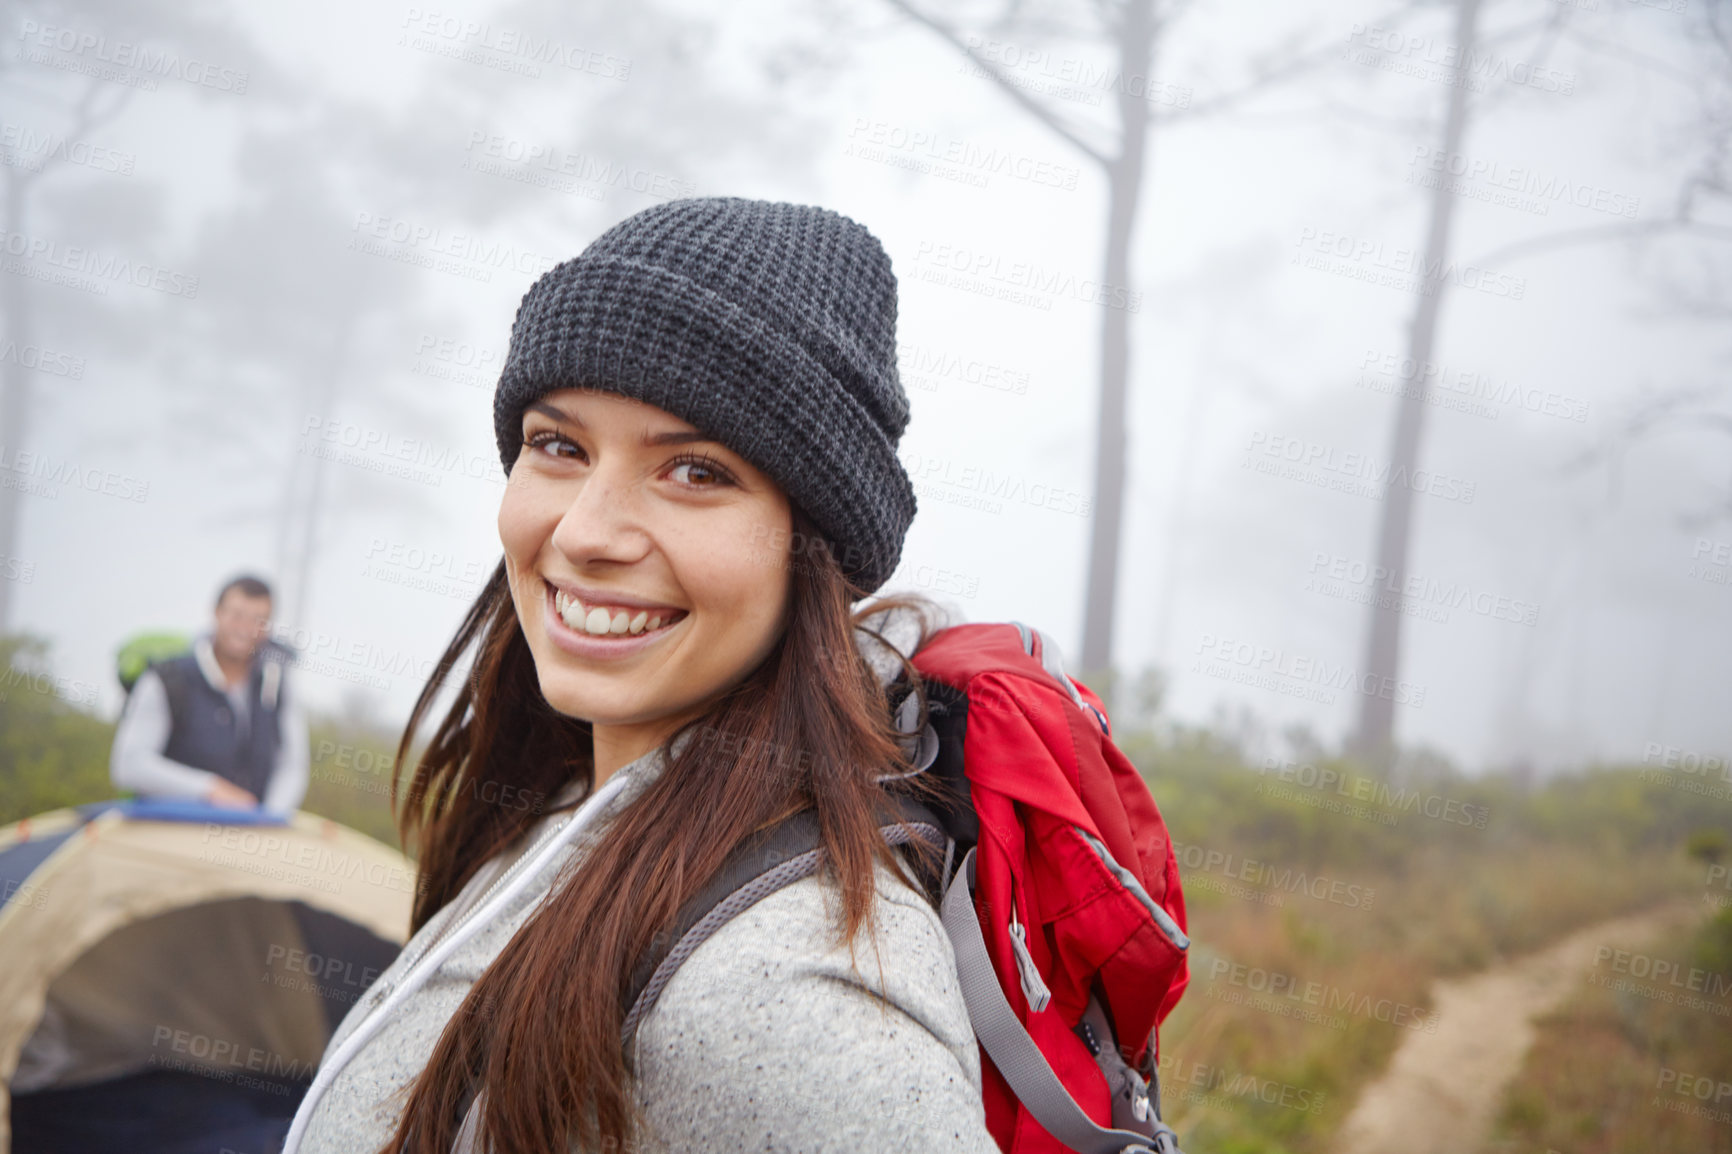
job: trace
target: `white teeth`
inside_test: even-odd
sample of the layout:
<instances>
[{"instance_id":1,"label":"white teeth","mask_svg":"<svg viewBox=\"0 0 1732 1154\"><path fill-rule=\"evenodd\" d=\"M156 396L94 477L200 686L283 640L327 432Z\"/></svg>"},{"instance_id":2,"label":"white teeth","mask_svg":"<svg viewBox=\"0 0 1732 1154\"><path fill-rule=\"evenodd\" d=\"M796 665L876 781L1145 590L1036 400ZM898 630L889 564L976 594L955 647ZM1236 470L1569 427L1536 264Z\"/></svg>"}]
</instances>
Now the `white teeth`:
<instances>
[{"instance_id":1,"label":"white teeth","mask_svg":"<svg viewBox=\"0 0 1732 1154\"><path fill-rule=\"evenodd\" d=\"M567 626L574 630L598 636L637 634L652 631L660 627L665 619L662 615L651 616L648 611L638 611L634 617L628 609L610 610L600 607L586 608L580 600L556 589L554 603L556 611Z\"/></svg>"},{"instance_id":2,"label":"white teeth","mask_svg":"<svg viewBox=\"0 0 1732 1154\"><path fill-rule=\"evenodd\" d=\"M564 604L560 609L560 616L567 626L575 630L582 628L584 612L580 603L573 599L566 599Z\"/></svg>"}]
</instances>

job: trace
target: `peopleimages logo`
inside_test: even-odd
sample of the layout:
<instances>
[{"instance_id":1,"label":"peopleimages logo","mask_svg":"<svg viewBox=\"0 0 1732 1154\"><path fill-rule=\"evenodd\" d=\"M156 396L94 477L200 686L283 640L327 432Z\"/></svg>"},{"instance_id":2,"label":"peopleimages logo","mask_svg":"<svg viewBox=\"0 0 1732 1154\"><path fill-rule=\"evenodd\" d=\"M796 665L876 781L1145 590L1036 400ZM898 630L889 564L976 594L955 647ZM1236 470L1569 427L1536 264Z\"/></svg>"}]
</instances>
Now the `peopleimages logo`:
<instances>
[{"instance_id":1,"label":"peopleimages logo","mask_svg":"<svg viewBox=\"0 0 1732 1154\"><path fill-rule=\"evenodd\" d=\"M979 177L978 185L984 186L988 177L996 175L1068 191L1076 189L1081 167L1059 163L997 146L984 145L924 129L910 129L900 125L858 116L849 134L850 142L845 154L882 162L899 154L907 159L952 165L972 177Z\"/></svg>"},{"instance_id":2,"label":"peopleimages logo","mask_svg":"<svg viewBox=\"0 0 1732 1154\"><path fill-rule=\"evenodd\" d=\"M67 353L48 349L38 345L27 344L20 346L16 341L6 340L0 347L0 364L15 363L48 375L67 377L75 380L83 378L86 366L86 359Z\"/></svg>"},{"instance_id":3,"label":"peopleimages logo","mask_svg":"<svg viewBox=\"0 0 1732 1154\"><path fill-rule=\"evenodd\" d=\"M333 883L349 880L406 893L415 893L413 871L325 846L298 842L294 838L240 827L206 824L202 841L208 851L224 851L234 859L226 864L264 874L267 868L302 871L318 880Z\"/></svg>"},{"instance_id":4,"label":"peopleimages logo","mask_svg":"<svg viewBox=\"0 0 1732 1154\"><path fill-rule=\"evenodd\" d=\"M1541 215L1548 215L1553 203L1566 203L1586 210L1635 219L1641 199L1588 183L1572 181L1525 166L1513 166L1500 161L1468 156L1426 144L1416 144L1409 165L1458 178L1470 185L1477 184L1521 198L1530 198ZM1409 172L1408 183L1420 183L1417 173ZM1524 207L1519 201L1510 207Z\"/></svg>"},{"instance_id":5,"label":"peopleimages logo","mask_svg":"<svg viewBox=\"0 0 1732 1154\"><path fill-rule=\"evenodd\" d=\"M11 688L20 687L44 697L55 697L80 706L93 707L97 700L94 684L62 674L50 674L44 671L24 669L8 663L0 672L0 701L9 700Z\"/></svg>"},{"instance_id":6,"label":"peopleimages logo","mask_svg":"<svg viewBox=\"0 0 1732 1154\"><path fill-rule=\"evenodd\" d=\"M1720 972L1708 970L1675 960L1603 945L1597 947L1592 969L1587 976L1590 983L1613 991L1723 1017L1732 1017L1732 1005L1725 1000L1732 991L1732 977Z\"/></svg>"},{"instance_id":7,"label":"peopleimages logo","mask_svg":"<svg viewBox=\"0 0 1732 1154\"><path fill-rule=\"evenodd\" d=\"M1656 1081L1652 1104L1675 1112L1688 1114L1723 1123L1732 1123L1732 1109L1722 1108L1732 1104L1732 1082L1721 1080L1712 1075L1693 1074L1662 1065ZM1696 1101L1676 1101L1677 1097ZM1713 1106L1699 1105L1711 1101Z\"/></svg>"},{"instance_id":8,"label":"peopleimages logo","mask_svg":"<svg viewBox=\"0 0 1732 1154\"><path fill-rule=\"evenodd\" d=\"M1412 708L1422 708L1428 691L1423 685L1384 675L1362 674L1349 664L1205 632L1196 648L1189 671L1324 704L1334 703L1334 691L1344 690L1387 699Z\"/></svg>"},{"instance_id":9,"label":"peopleimages logo","mask_svg":"<svg viewBox=\"0 0 1732 1154\"><path fill-rule=\"evenodd\" d=\"M1269 757L1259 769L1259 774L1266 777L1273 775L1277 782L1294 784L1302 789L1324 793L1330 792L1378 807L1392 814L1414 813L1446 823L1484 829L1489 816L1489 807L1415 789L1393 786L1385 781L1346 773L1333 767Z\"/></svg>"},{"instance_id":10,"label":"peopleimages logo","mask_svg":"<svg viewBox=\"0 0 1732 1154\"><path fill-rule=\"evenodd\" d=\"M1458 581L1444 581L1414 573L1392 572L1384 567L1318 550L1312 556L1306 590L1335 598L1351 600L1447 623L1450 610L1462 608L1488 619L1533 626L1537 623L1538 604Z\"/></svg>"},{"instance_id":11,"label":"peopleimages logo","mask_svg":"<svg viewBox=\"0 0 1732 1154\"><path fill-rule=\"evenodd\" d=\"M1398 28L1354 23L1347 37L1349 58L1357 62L1468 88L1478 93L1485 90L1486 81L1506 83L1561 95L1574 94L1577 76L1527 61L1513 59L1501 53L1470 48L1464 53L1459 44Z\"/></svg>"},{"instance_id":12,"label":"peopleimages logo","mask_svg":"<svg viewBox=\"0 0 1732 1154\"><path fill-rule=\"evenodd\" d=\"M1430 296L1443 283L1509 300L1524 299L1526 278L1451 260L1427 260L1410 248L1387 246L1383 241L1305 226L1301 230L1291 264Z\"/></svg>"},{"instance_id":13,"label":"peopleimages logo","mask_svg":"<svg viewBox=\"0 0 1732 1154\"><path fill-rule=\"evenodd\" d=\"M18 258L75 277L92 277L95 282L67 285L106 295L106 282L121 283L190 299L198 296L199 278L161 266L80 246L63 244L56 239L24 233L0 231L0 249L6 256ZM29 267L7 262L5 271L21 275L32 275Z\"/></svg>"},{"instance_id":14,"label":"peopleimages logo","mask_svg":"<svg viewBox=\"0 0 1732 1154\"><path fill-rule=\"evenodd\" d=\"M23 20L17 38L23 41L30 61L63 68L63 64L39 50L53 50L73 58L76 63L95 63L144 74L139 79L157 77L178 79L191 84L240 95L246 92L249 78L248 71L219 66L190 56L184 57L174 49L156 49L125 41L110 41L107 36L95 32L42 24L34 20ZM104 77L127 83L122 77Z\"/></svg>"},{"instance_id":15,"label":"peopleimages logo","mask_svg":"<svg viewBox=\"0 0 1732 1154\"><path fill-rule=\"evenodd\" d=\"M1691 553L1692 564L1688 572L1691 577L1713 584L1725 586L1732 583L1732 541L1719 541L1698 536Z\"/></svg>"},{"instance_id":16,"label":"peopleimages logo","mask_svg":"<svg viewBox=\"0 0 1732 1154\"><path fill-rule=\"evenodd\" d=\"M900 343L897 349L900 376L905 385L934 392L940 381L958 381L1020 396L1027 393L1030 379L1029 372L975 359L967 359L947 351L911 343Z\"/></svg>"},{"instance_id":17,"label":"peopleimages logo","mask_svg":"<svg viewBox=\"0 0 1732 1154\"><path fill-rule=\"evenodd\" d=\"M1346 1024L1340 1015L1349 1014L1416 1031L1436 1033L1438 1018L1424 1007L1327 984L1268 968L1237 963L1219 956L1210 963L1208 995L1233 1004L1246 1004L1265 1011L1344 1029ZM1321 1015L1336 1015L1332 1020Z\"/></svg>"},{"instance_id":18,"label":"peopleimages logo","mask_svg":"<svg viewBox=\"0 0 1732 1154\"><path fill-rule=\"evenodd\" d=\"M599 156L475 128L468 135L464 167L482 173L516 179L530 172L550 178L569 178L570 186L555 182L545 186L568 191L579 185L592 186L598 199L605 189L625 189L663 200L695 195L697 185L689 180L639 167L627 166ZM537 179L522 182L536 184Z\"/></svg>"},{"instance_id":19,"label":"peopleimages logo","mask_svg":"<svg viewBox=\"0 0 1732 1154\"><path fill-rule=\"evenodd\" d=\"M902 449L897 452L905 470L917 489L936 485L980 494L985 498L1022 503L1035 507L1086 517L1092 511L1089 498L1075 491L1038 482L1030 483L1022 478L1007 474L996 474L979 466L909 449Z\"/></svg>"},{"instance_id":20,"label":"peopleimages logo","mask_svg":"<svg viewBox=\"0 0 1732 1154\"><path fill-rule=\"evenodd\" d=\"M554 257L498 241L485 241L473 234L451 231L423 222L358 210L350 230L356 234L346 244L353 250L489 282L492 269L507 269L521 274L538 276L552 269L558 262Z\"/></svg>"},{"instance_id":21,"label":"peopleimages logo","mask_svg":"<svg viewBox=\"0 0 1732 1154\"><path fill-rule=\"evenodd\" d=\"M1241 856L1228 851L1174 841L1172 847L1176 861L1188 873L1185 880L1187 888L1194 886L1196 872L1210 873L1289 894L1298 894L1354 909L1370 909L1375 899L1375 888L1297 869Z\"/></svg>"},{"instance_id":22,"label":"peopleimages logo","mask_svg":"<svg viewBox=\"0 0 1732 1154\"><path fill-rule=\"evenodd\" d=\"M1401 381L1403 396L1411 390L1423 390L1435 404L1446 394L1468 401L1484 401L1509 408L1518 407L1527 412L1582 423L1588 419L1590 405L1586 400L1549 390L1527 387L1476 370L1451 368L1440 362L1417 362L1412 358L1367 348L1359 367L1391 382ZM1366 377L1362 373L1361 386L1366 388ZM1392 391L1392 387L1379 387L1378 391Z\"/></svg>"},{"instance_id":23,"label":"peopleimages logo","mask_svg":"<svg viewBox=\"0 0 1732 1154\"><path fill-rule=\"evenodd\" d=\"M0 484L17 481L40 481L40 489L32 489L28 484L12 483L7 486L38 493L51 499L57 496L59 485L140 503L148 499L150 481L106 469L84 466L69 460L54 458L46 454L12 448L0 442Z\"/></svg>"},{"instance_id":24,"label":"peopleimages logo","mask_svg":"<svg viewBox=\"0 0 1732 1154\"><path fill-rule=\"evenodd\" d=\"M633 61L603 50L567 42L517 27L478 22L467 18L412 6L406 9L398 44L418 50L490 66L511 65L504 70L540 77L540 65L549 64L602 79L624 82L629 79Z\"/></svg>"},{"instance_id":25,"label":"peopleimages logo","mask_svg":"<svg viewBox=\"0 0 1732 1154\"><path fill-rule=\"evenodd\" d=\"M92 170L126 176L132 175L136 162L136 155L84 140L35 129L29 126L6 121L0 123L0 163L34 172L42 171L50 161L58 161Z\"/></svg>"},{"instance_id":26,"label":"peopleimages logo","mask_svg":"<svg viewBox=\"0 0 1732 1154\"><path fill-rule=\"evenodd\" d=\"M158 1024L153 1031L151 1065L180 1070L215 1071L218 1077L232 1079L244 1071L259 1074L265 1078L298 1081L312 1078L316 1064L289 1058L282 1054L232 1040ZM236 1083L266 1089L276 1089L262 1082L243 1079Z\"/></svg>"},{"instance_id":27,"label":"peopleimages logo","mask_svg":"<svg viewBox=\"0 0 1732 1154\"><path fill-rule=\"evenodd\" d=\"M1120 67L1100 65L1081 57L1057 56L1043 48L1033 49L971 33L964 40L971 60L959 70L974 75L990 75L980 63L996 65L1003 80L1015 87L1091 104L1100 104L1102 93L1124 94L1147 103L1187 109L1193 94L1192 88L1157 81L1143 73L1127 73ZM1018 72L1032 74L1027 78L1017 76Z\"/></svg>"},{"instance_id":28,"label":"peopleimages logo","mask_svg":"<svg viewBox=\"0 0 1732 1154\"><path fill-rule=\"evenodd\" d=\"M496 456L489 453L468 453L455 447L403 435L397 432L308 414L302 429L302 453L434 485L440 484L446 475L461 475L502 487L508 482Z\"/></svg>"},{"instance_id":29,"label":"peopleimages logo","mask_svg":"<svg viewBox=\"0 0 1732 1154\"><path fill-rule=\"evenodd\" d=\"M1407 488L1415 492L1465 504L1472 503L1477 491L1476 482L1434 470L1397 466L1362 452L1343 451L1334 446L1294 436L1254 429L1248 440L1243 468L1291 480L1298 480L1358 496L1379 499L1391 488Z\"/></svg>"},{"instance_id":30,"label":"peopleimages logo","mask_svg":"<svg viewBox=\"0 0 1732 1154\"><path fill-rule=\"evenodd\" d=\"M1233 1106L1240 1100L1249 1100L1309 1113L1321 1113L1326 1099L1326 1093L1243 1072L1237 1072L1225 1067L1186 1062L1169 1053L1162 1053L1158 1062L1163 1087L1170 1091L1176 1089L1178 1099L1192 1103Z\"/></svg>"},{"instance_id":31,"label":"peopleimages logo","mask_svg":"<svg viewBox=\"0 0 1732 1154\"><path fill-rule=\"evenodd\" d=\"M1022 298L1033 296L1041 298L1068 297L1088 304L1135 313L1140 309L1143 293L1059 270L1049 269L1027 261L1006 261L999 255L949 243L922 240L917 244L914 260L926 272L940 274L936 282L967 289L971 284L985 295L998 295L997 290L1003 290L1019 303L1025 303Z\"/></svg>"}]
</instances>

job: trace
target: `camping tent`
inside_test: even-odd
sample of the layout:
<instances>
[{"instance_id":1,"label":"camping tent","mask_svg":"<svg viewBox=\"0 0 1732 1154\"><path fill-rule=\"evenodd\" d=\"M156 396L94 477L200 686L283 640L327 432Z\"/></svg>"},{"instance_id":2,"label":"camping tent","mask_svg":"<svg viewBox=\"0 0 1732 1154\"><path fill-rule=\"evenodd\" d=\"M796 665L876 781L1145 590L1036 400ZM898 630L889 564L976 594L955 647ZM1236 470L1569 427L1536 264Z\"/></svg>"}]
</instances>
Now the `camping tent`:
<instances>
[{"instance_id":1,"label":"camping tent","mask_svg":"<svg viewBox=\"0 0 1732 1154\"><path fill-rule=\"evenodd\" d=\"M0 1083L0 1154L93 1149L259 1153L276 1149L334 1028L399 950L408 927L415 869L400 853L336 823L301 812L289 818L182 802L106 802L48 813L0 830Z\"/></svg>"}]
</instances>

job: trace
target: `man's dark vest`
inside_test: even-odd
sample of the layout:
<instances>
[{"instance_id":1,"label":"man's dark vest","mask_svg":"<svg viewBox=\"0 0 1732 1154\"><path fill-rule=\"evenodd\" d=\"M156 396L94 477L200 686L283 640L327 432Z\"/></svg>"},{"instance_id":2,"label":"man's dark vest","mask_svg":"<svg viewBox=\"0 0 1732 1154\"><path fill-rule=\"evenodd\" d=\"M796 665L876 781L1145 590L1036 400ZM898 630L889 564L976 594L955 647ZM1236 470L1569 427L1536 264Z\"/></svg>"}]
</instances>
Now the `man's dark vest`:
<instances>
[{"instance_id":1,"label":"man's dark vest","mask_svg":"<svg viewBox=\"0 0 1732 1154\"><path fill-rule=\"evenodd\" d=\"M278 716L283 703L280 666L269 674L276 692L265 694L266 665L274 663L263 649L253 662L247 685L248 717L238 720L229 697L208 682L194 653L153 664L167 692L172 724L164 755L175 762L214 773L262 799L275 765L281 740Z\"/></svg>"}]
</instances>

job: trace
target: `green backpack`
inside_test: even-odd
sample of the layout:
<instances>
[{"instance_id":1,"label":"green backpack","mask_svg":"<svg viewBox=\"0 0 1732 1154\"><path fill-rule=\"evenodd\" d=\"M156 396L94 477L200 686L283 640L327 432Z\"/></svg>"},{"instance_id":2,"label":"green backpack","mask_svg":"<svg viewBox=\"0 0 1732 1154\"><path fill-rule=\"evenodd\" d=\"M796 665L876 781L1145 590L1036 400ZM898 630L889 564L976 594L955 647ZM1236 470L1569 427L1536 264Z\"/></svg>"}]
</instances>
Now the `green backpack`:
<instances>
[{"instance_id":1,"label":"green backpack","mask_svg":"<svg viewBox=\"0 0 1732 1154\"><path fill-rule=\"evenodd\" d=\"M123 689L129 697L140 676L153 664L186 654L192 650L192 636L186 633L163 631L148 631L135 634L126 640L116 652L116 675Z\"/></svg>"}]
</instances>

